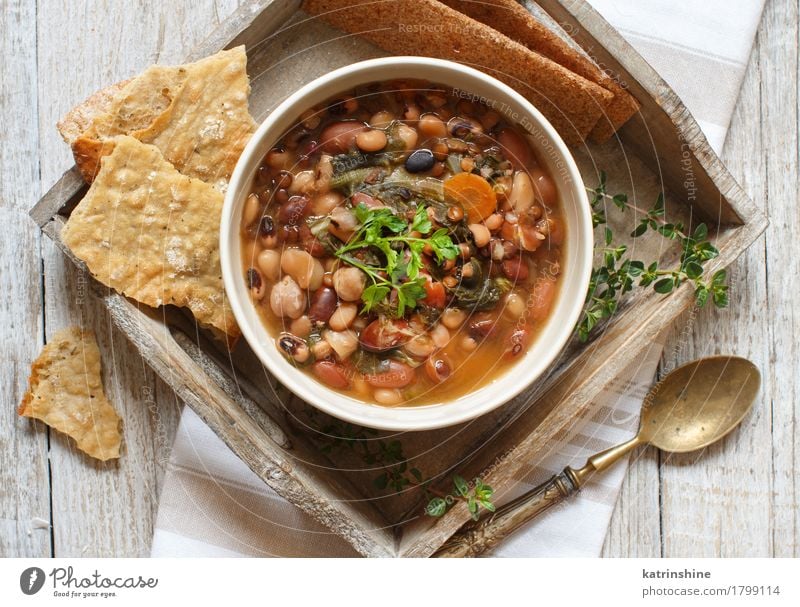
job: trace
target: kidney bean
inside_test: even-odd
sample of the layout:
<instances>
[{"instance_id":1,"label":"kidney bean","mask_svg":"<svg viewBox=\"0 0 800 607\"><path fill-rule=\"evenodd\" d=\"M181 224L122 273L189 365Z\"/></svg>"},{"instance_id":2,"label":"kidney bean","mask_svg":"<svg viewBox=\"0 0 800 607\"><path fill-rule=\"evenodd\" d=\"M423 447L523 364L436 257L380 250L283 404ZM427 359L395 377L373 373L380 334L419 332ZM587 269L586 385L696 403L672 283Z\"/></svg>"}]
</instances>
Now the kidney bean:
<instances>
[{"instance_id":1,"label":"kidney bean","mask_svg":"<svg viewBox=\"0 0 800 607\"><path fill-rule=\"evenodd\" d=\"M324 246L317 237L315 237L308 226L304 223L298 226L299 240L301 247L315 258L327 257L327 252Z\"/></svg>"},{"instance_id":2,"label":"kidney bean","mask_svg":"<svg viewBox=\"0 0 800 607\"><path fill-rule=\"evenodd\" d=\"M505 128L498 134L498 141L507 157L515 168L520 169L524 169L531 162L531 153L530 148L527 142L521 135L511 128Z\"/></svg>"},{"instance_id":3,"label":"kidney bean","mask_svg":"<svg viewBox=\"0 0 800 607\"><path fill-rule=\"evenodd\" d=\"M411 339L408 323L403 320L387 320L377 319L365 327L360 333L359 340L361 347L370 352L383 352L398 347L402 345Z\"/></svg>"},{"instance_id":4,"label":"kidney bean","mask_svg":"<svg viewBox=\"0 0 800 607\"><path fill-rule=\"evenodd\" d=\"M447 357L443 354L438 354L428 358L425 364L425 369L426 373L431 380L437 383L441 382L448 378L452 372L452 368Z\"/></svg>"},{"instance_id":5,"label":"kidney bean","mask_svg":"<svg viewBox=\"0 0 800 607\"><path fill-rule=\"evenodd\" d=\"M340 153L347 152L353 145L357 136L362 132L366 131L367 127L363 123L355 121L342 121L335 122L325 127L320 136L320 145L323 150L330 153Z\"/></svg>"},{"instance_id":6,"label":"kidney bean","mask_svg":"<svg viewBox=\"0 0 800 607\"><path fill-rule=\"evenodd\" d=\"M402 388L412 383L415 377L415 371L409 366L396 360L389 360L385 371L373 374L365 374L364 377L367 383L376 388Z\"/></svg>"},{"instance_id":7,"label":"kidney bean","mask_svg":"<svg viewBox=\"0 0 800 607\"><path fill-rule=\"evenodd\" d=\"M469 321L469 335L474 339L481 341L492 334L496 327L497 320L486 314L477 314Z\"/></svg>"},{"instance_id":8,"label":"kidney bean","mask_svg":"<svg viewBox=\"0 0 800 607\"><path fill-rule=\"evenodd\" d=\"M330 318L336 308L338 300L336 293L332 288L324 286L314 292L311 299L308 315L312 322L319 323L326 323Z\"/></svg>"},{"instance_id":9,"label":"kidney bean","mask_svg":"<svg viewBox=\"0 0 800 607\"><path fill-rule=\"evenodd\" d=\"M382 203L371 196L363 192L357 192L352 195L351 200L353 206L356 207L361 204L363 204L369 208L378 208L384 206Z\"/></svg>"},{"instance_id":10,"label":"kidney bean","mask_svg":"<svg viewBox=\"0 0 800 607\"><path fill-rule=\"evenodd\" d=\"M322 360L315 362L312 366L312 371L322 382L335 389L344 389L349 387L350 382L345 371L344 367L330 360Z\"/></svg>"},{"instance_id":11,"label":"kidney bean","mask_svg":"<svg viewBox=\"0 0 800 607\"><path fill-rule=\"evenodd\" d=\"M556 293L556 282L550 279L540 278L535 282L529 307L530 318L534 321L541 321L547 318Z\"/></svg>"},{"instance_id":12,"label":"kidney bean","mask_svg":"<svg viewBox=\"0 0 800 607\"><path fill-rule=\"evenodd\" d=\"M529 274L529 270L525 261L520 257L514 257L509 259L505 259L502 263L502 269L505 276L511 280L518 281L523 281L527 279Z\"/></svg>"},{"instance_id":13,"label":"kidney bean","mask_svg":"<svg viewBox=\"0 0 800 607\"><path fill-rule=\"evenodd\" d=\"M300 224L308 209L310 201L306 196L292 196L285 204L281 206L278 212L277 217L281 223L289 225L296 225Z\"/></svg>"},{"instance_id":14,"label":"kidney bean","mask_svg":"<svg viewBox=\"0 0 800 607\"><path fill-rule=\"evenodd\" d=\"M539 168L536 168L531 171L531 177L536 194L536 198L548 206L554 206L557 202L557 191L555 185L550 177Z\"/></svg>"}]
</instances>

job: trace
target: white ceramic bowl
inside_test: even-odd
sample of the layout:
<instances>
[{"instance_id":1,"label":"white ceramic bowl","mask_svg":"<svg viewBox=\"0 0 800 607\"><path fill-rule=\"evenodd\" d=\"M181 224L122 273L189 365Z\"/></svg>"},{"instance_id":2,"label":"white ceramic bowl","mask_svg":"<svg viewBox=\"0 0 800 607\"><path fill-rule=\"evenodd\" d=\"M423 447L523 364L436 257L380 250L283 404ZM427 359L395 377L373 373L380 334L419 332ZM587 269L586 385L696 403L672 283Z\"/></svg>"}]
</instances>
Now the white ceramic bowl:
<instances>
[{"instance_id":1,"label":"white ceramic bowl","mask_svg":"<svg viewBox=\"0 0 800 607\"><path fill-rule=\"evenodd\" d=\"M562 139L537 109L511 88L480 71L449 61L417 57L389 57L360 62L334 71L304 86L276 107L252 137L237 164L226 195L221 222L220 250L224 284L233 312L245 338L262 362L277 379L305 401L338 418L369 427L400 431L428 430L463 422L486 413L507 402L535 381L556 358L572 334L584 301L591 270L593 241L591 217L584 185L575 163ZM528 131L530 143L556 183L566 224L566 240L560 290L549 319L523 357L488 384L454 401L411 407L387 407L366 403L330 389L292 365L281 355L253 305L245 281L241 255L240 226L244 202L249 194L253 177L264 155L304 111L319 103L365 83L395 80L401 78L420 79L447 86L493 103L496 110Z\"/></svg>"}]
</instances>

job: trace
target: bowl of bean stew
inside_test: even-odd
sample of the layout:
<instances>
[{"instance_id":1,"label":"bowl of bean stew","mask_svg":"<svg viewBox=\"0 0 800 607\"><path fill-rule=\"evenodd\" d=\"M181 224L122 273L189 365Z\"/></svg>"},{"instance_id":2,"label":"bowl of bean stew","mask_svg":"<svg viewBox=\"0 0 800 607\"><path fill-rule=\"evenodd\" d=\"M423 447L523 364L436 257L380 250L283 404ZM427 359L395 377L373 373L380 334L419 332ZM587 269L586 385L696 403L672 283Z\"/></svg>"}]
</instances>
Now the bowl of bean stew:
<instances>
[{"instance_id":1,"label":"bowl of bean stew","mask_svg":"<svg viewBox=\"0 0 800 607\"><path fill-rule=\"evenodd\" d=\"M516 91L480 71L452 62L418 57L392 57L361 62L335 71L308 84L281 103L257 130L240 158L227 191L222 217L220 246L226 294L244 337L270 373L305 401L330 414L353 423L389 430L424 430L464 422L500 406L543 379L574 332L590 278L593 245L591 217L583 181L565 144L544 117Z\"/></svg>"}]
</instances>

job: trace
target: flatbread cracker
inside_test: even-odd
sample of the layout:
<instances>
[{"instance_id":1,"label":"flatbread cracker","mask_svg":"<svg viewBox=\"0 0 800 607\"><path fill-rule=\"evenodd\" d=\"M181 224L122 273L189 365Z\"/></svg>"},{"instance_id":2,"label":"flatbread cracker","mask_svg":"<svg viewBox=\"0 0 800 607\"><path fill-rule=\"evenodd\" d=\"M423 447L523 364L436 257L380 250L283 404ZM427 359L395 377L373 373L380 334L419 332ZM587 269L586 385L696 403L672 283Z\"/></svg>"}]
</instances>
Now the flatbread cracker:
<instances>
[{"instance_id":1,"label":"flatbread cracker","mask_svg":"<svg viewBox=\"0 0 800 607\"><path fill-rule=\"evenodd\" d=\"M72 111L59 125L62 136L72 145L75 160L86 181L91 183L99 169L99 160L112 152L118 135L129 135L158 147L168 161L184 174L201 180L223 190L244 147L256 127L248 108L249 86L244 47L240 46L211 56L194 63L172 67L152 66L120 88L118 84L111 95L98 93ZM91 116L88 123L75 117ZM75 136L75 130L82 126L82 130Z\"/></svg>"},{"instance_id":2,"label":"flatbread cracker","mask_svg":"<svg viewBox=\"0 0 800 607\"><path fill-rule=\"evenodd\" d=\"M485 71L514 88L533 103L550 121L567 143L577 145L585 139L614 97L609 91L543 56L528 49L493 29L435 0L357 0L303 0L302 9L320 17L335 27L351 33L358 34L384 49L394 53L442 58L460 62Z\"/></svg>"},{"instance_id":3,"label":"flatbread cracker","mask_svg":"<svg viewBox=\"0 0 800 607\"><path fill-rule=\"evenodd\" d=\"M61 232L61 239L101 283L141 303L154 307L169 304L188 308L201 325L215 329L228 337L230 346L240 334L231 311L226 309L219 254L219 227L223 198L220 192L202 181L180 174L164 157L158 148L124 135L116 138L113 152L102 159L101 169L88 192L72 213Z\"/></svg>"},{"instance_id":4,"label":"flatbread cracker","mask_svg":"<svg viewBox=\"0 0 800 607\"><path fill-rule=\"evenodd\" d=\"M614 95L605 112L592 129L590 135L591 140L601 143L607 139L640 109L640 104L626 89L597 66L593 61L571 46L515 0L438 0L443 3L494 29L525 46L525 47L550 59L583 77L602 86Z\"/></svg>"},{"instance_id":5,"label":"flatbread cracker","mask_svg":"<svg viewBox=\"0 0 800 607\"><path fill-rule=\"evenodd\" d=\"M103 461L119 457L121 439L120 418L103 392L99 352L93 333L73 327L58 332L45 346L42 352L32 365L29 387L18 409L19 415L37 419L74 439L78 448L94 458Z\"/></svg>"}]
</instances>

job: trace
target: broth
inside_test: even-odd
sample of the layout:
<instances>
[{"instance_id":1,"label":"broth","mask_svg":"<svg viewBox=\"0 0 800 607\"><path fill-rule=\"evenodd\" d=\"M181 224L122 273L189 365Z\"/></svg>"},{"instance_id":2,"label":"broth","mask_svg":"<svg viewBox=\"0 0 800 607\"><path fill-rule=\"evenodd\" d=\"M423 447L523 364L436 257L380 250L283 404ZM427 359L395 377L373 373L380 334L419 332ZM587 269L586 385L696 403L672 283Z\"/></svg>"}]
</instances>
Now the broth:
<instances>
[{"instance_id":1,"label":"broth","mask_svg":"<svg viewBox=\"0 0 800 607\"><path fill-rule=\"evenodd\" d=\"M449 94L446 88L425 82L398 82L368 84L306 112L266 155L258 171L244 209L242 224L243 277L263 321L285 357L327 386L364 401L387 406L426 404L451 401L488 383L512 367L533 342L549 316L560 282L564 227L555 184L538 161L519 127L484 105Z\"/></svg>"}]
</instances>

